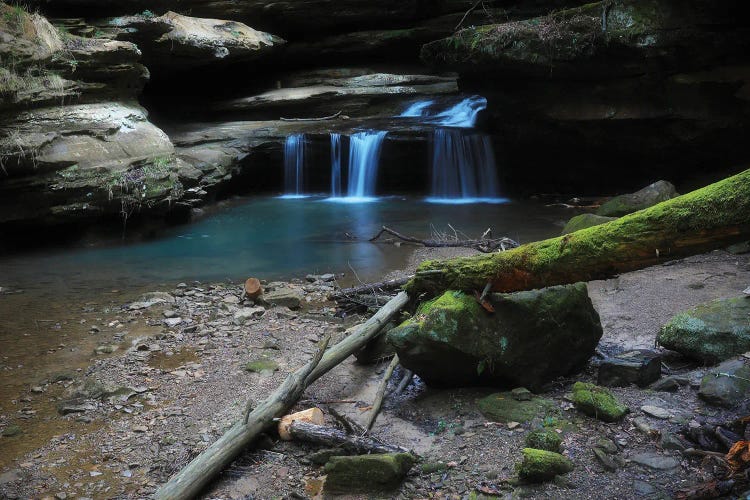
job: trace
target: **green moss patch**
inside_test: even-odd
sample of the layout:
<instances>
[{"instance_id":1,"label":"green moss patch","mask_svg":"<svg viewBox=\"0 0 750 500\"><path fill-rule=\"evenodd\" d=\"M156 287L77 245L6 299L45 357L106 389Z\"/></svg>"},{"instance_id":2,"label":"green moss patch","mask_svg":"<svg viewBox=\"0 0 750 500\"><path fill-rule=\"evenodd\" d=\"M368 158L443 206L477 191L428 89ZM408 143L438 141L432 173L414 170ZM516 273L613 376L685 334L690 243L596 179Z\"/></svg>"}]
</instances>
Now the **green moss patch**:
<instances>
[{"instance_id":1,"label":"green moss patch","mask_svg":"<svg viewBox=\"0 0 750 500\"><path fill-rule=\"evenodd\" d=\"M541 482L553 480L558 475L565 474L573 470L573 464L569 459L558 453L538 449L526 448L523 451L523 461L515 466L520 479L530 482Z\"/></svg>"},{"instance_id":2,"label":"green moss patch","mask_svg":"<svg viewBox=\"0 0 750 500\"><path fill-rule=\"evenodd\" d=\"M529 448L544 450L559 453L562 442L562 439L558 433L551 429L540 429L531 432L526 436L525 441L526 446Z\"/></svg>"},{"instance_id":3,"label":"green moss patch","mask_svg":"<svg viewBox=\"0 0 750 500\"><path fill-rule=\"evenodd\" d=\"M325 490L329 492L342 493L367 492L383 490L390 491L399 486L416 460L413 455L405 453L379 454L348 456L333 456L326 465L324 471L327 475L325 483Z\"/></svg>"},{"instance_id":4,"label":"green moss patch","mask_svg":"<svg viewBox=\"0 0 750 500\"><path fill-rule=\"evenodd\" d=\"M576 382L573 387L573 402L578 410L590 416L606 422L614 422L620 420L629 412L629 408L619 402L611 392L604 388L593 384L581 382Z\"/></svg>"},{"instance_id":5,"label":"green moss patch","mask_svg":"<svg viewBox=\"0 0 750 500\"><path fill-rule=\"evenodd\" d=\"M511 392L502 392L490 395L478 401L478 406L482 414L490 420L503 423L512 422L530 422L536 419L542 420L559 414L559 410L554 401L547 399L534 396L531 400L521 401L516 400Z\"/></svg>"}]
</instances>

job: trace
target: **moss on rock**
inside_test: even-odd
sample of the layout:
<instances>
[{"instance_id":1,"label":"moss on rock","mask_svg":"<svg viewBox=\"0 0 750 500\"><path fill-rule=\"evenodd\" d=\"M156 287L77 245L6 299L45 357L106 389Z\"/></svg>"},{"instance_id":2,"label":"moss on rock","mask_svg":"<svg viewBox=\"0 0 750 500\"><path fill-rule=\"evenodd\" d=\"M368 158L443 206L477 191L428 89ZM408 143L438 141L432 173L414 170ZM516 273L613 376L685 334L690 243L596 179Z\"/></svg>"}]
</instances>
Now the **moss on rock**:
<instances>
[{"instance_id":1,"label":"moss on rock","mask_svg":"<svg viewBox=\"0 0 750 500\"><path fill-rule=\"evenodd\" d=\"M658 336L658 341L662 346L706 363L713 364L750 350L750 298L744 296L732 298L714 300L675 315L661 330Z\"/></svg>"},{"instance_id":2,"label":"moss on rock","mask_svg":"<svg viewBox=\"0 0 750 500\"><path fill-rule=\"evenodd\" d=\"M505 423L510 422L530 422L536 419L541 420L551 415L557 415L559 411L554 401L536 396L530 400L520 401L516 400L511 392L499 392L478 400L477 404L480 410L485 417L493 421Z\"/></svg>"},{"instance_id":3,"label":"moss on rock","mask_svg":"<svg viewBox=\"0 0 750 500\"><path fill-rule=\"evenodd\" d=\"M606 223L616 219L615 217L608 217L587 213L578 215L570 219L565 226L561 234L564 235L575 232L579 230L584 229Z\"/></svg>"},{"instance_id":4,"label":"moss on rock","mask_svg":"<svg viewBox=\"0 0 750 500\"><path fill-rule=\"evenodd\" d=\"M277 371L279 367L278 363L275 361L266 357L262 357L255 360L249 362L244 366L244 370L250 372L256 372L256 373Z\"/></svg>"},{"instance_id":5,"label":"moss on rock","mask_svg":"<svg viewBox=\"0 0 750 500\"><path fill-rule=\"evenodd\" d=\"M523 461L515 466L520 479L530 482L541 482L553 480L555 476L568 473L574 469L573 463L566 457L558 453L544 450L529 448L523 449Z\"/></svg>"},{"instance_id":6,"label":"moss on rock","mask_svg":"<svg viewBox=\"0 0 750 500\"><path fill-rule=\"evenodd\" d=\"M623 418L629 411L628 407L620 403L610 391L602 387L593 384L581 382L576 382L573 387L573 401L577 409L586 414L593 417L606 422L614 422Z\"/></svg>"},{"instance_id":7,"label":"moss on rock","mask_svg":"<svg viewBox=\"0 0 750 500\"><path fill-rule=\"evenodd\" d=\"M603 217L619 217L650 207L678 196L675 188L671 183L662 180L654 183L636 192L617 196L611 199L605 203L597 210L596 215Z\"/></svg>"},{"instance_id":8,"label":"moss on rock","mask_svg":"<svg viewBox=\"0 0 750 500\"><path fill-rule=\"evenodd\" d=\"M331 492L345 493L356 492L365 492L383 490L393 490L399 486L415 461L415 456L405 453L397 453L395 454L377 454L350 456L334 456L329 460L324 469L327 476L325 484L325 490Z\"/></svg>"},{"instance_id":9,"label":"moss on rock","mask_svg":"<svg viewBox=\"0 0 750 500\"><path fill-rule=\"evenodd\" d=\"M558 433L551 429L543 428L530 432L525 439L525 443L528 448L538 449L558 453L562 443L562 439Z\"/></svg>"},{"instance_id":10,"label":"moss on rock","mask_svg":"<svg viewBox=\"0 0 750 500\"><path fill-rule=\"evenodd\" d=\"M387 339L396 349L402 364L416 373L429 384L441 386L488 385L500 387L524 387L538 388L553 378L577 371L587 362L602 334L599 318L588 296L585 283L500 295L493 294L490 298L495 310L494 314L488 314L473 296L457 291L447 291L437 298L422 305L413 317L387 333Z\"/></svg>"}]
</instances>

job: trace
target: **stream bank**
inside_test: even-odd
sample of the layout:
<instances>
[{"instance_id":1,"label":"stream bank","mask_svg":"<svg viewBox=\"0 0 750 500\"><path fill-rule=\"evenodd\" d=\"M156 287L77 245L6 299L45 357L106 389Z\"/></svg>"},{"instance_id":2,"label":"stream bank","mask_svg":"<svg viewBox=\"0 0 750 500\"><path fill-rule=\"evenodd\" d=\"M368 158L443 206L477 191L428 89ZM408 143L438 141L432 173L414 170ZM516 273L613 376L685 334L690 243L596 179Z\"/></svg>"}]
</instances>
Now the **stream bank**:
<instances>
[{"instance_id":1,"label":"stream bank","mask_svg":"<svg viewBox=\"0 0 750 500\"><path fill-rule=\"evenodd\" d=\"M34 450L13 458L2 469L2 492L11 498L60 493L90 497L149 496L155 488L215 439L239 416L247 399L261 400L291 371L308 360L322 336L332 332L335 341L356 318L333 318L334 306L324 298L331 284L295 280L266 284L270 287L293 288L303 297L300 311L281 307L265 309L259 318L236 319L241 306L241 284L178 284L148 295L152 299L167 300L142 309L136 298L112 298L112 309L97 309L99 331L91 335L99 346L118 345L114 353L97 355L89 367L56 380L32 381L3 412L3 424L34 430L36 418L68 428ZM579 377L558 380L541 395L553 401L562 419L571 423L563 432L563 447L576 466L565 482L535 486L508 486L498 480L512 475L512 464L519 460L521 443L534 424L512 426L489 424L477 408L477 400L495 391L479 389L436 390L417 383L398 398L388 399L374 430L376 437L420 452L428 463L444 463L436 469L414 467L398 495L407 498L435 495L462 498L478 487L497 488L502 494L574 496L580 498L659 496L709 477L713 470L663 447L651 431L675 435L688 422L721 421L731 414L699 401L693 381L673 394L627 387L612 390L633 411L620 423L606 424L577 413L565 397L573 381L595 379L595 359ZM719 251L589 284L590 295L601 316L604 333L599 349L610 354L631 348L652 348L657 329L678 311L710 299L734 294L750 280L750 257ZM206 493L209 498L271 497L298 494L311 496L320 470L312 461L314 447L278 441L271 436L239 458ZM325 383L311 386L297 408L313 405L330 406L359 422L365 419L385 363L374 369L349 360L326 376ZM592 451L601 438L613 442L617 473L606 472ZM673 373L698 382L705 369L683 360L670 360ZM675 466L659 471L638 463L643 453L670 460ZM69 415L49 415L39 409L47 403L60 404L77 393L79 400L67 403ZM256 374L243 369L248 362L261 358L272 360L271 368ZM668 421L647 416L638 408L655 405L672 413ZM452 256L456 251L422 250L412 260ZM22 435L2 438L1 444L26 439ZM139 333L123 339L119 333L124 329ZM645 435L640 429L644 420L648 425Z\"/></svg>"}]
</instances>

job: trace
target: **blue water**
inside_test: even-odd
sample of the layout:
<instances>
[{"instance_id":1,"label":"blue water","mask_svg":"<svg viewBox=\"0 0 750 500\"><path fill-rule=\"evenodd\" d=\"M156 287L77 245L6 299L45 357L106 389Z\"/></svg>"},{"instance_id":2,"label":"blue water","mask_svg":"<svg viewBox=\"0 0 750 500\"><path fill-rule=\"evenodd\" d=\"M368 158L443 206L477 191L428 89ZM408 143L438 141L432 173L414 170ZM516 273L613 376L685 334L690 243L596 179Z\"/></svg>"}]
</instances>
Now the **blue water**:
<instances>
[{"instance_id":1,"label":"blue water","mask_svg":"<svg viewBox=\"0 0 750 500\"><path fill-rule=\"evenodd\" d=\"M420 101L416 102L411 105L403 112L397 116L402 117L416 117L427 116L428 112L428 108L434 103L434 100L427 100L425 101Z\"/></svg>"},{"instance_id":2,"label":"blue water","mask_svg":"<svg viewBox=\"0 0 750 500\"><path fill-rule=\"evenodd\" d=\"M353 268L363 280L378 279L390 269L404 266L409 251L387 244L374 244L367 241L384 224L402 232L424 238L430 236L431 226L446 232L448 224L472 237L478 237L490 226L495 235L506 235L523 242L558 235L561 221L570 216L564 210L528 203L447 205L426 203L422 200L395 198L380 198L371 203L329 203L322 197L303 199L284 199L264 197L236 200L235 204L190 225L170 229L156 239L138 243L82 248L71 248L10 258L0 258L0 285L23 288L49 286L65 289L84 287L94 289L126 288L141 284L156 284L195 280L240 280L252 275L268 279L301 276L308 273L344 272L351 277Z\"/></svg>"}]
</instances>

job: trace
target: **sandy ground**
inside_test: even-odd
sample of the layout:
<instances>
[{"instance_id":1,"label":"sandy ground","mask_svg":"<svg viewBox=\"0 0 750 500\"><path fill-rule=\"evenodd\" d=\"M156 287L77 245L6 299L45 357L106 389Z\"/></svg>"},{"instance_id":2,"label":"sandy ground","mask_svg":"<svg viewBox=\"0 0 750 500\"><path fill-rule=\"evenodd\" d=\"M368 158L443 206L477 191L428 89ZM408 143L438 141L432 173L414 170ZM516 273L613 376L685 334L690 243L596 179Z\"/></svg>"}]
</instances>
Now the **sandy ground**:
<instances>
[{"instance_id":1,"label":"sandy ground","mask_svg":"<svg viewBox=\"0 0 750 500\"><path fill-rule=\"evenodd\" d=\"M175 304L162 304L139 310L115 309L106 314L99 337L102 346L116 342L121 327L145 333L140 337L128 337L113 354L96 357L88 369L72 374L73 380L42 381L13 401L19 415L68 422L73 430L59 434L35 451L12 460L0 473L0 498L149 498L161 483L221 435L241 414L247 400L262 401L287 375L312 357L317 341L330 332L337 341L346 327L363 319L333 317L333 304L324 300L327 289L299 281L292 284L306 294L301 312L275 307L243 326L233 324L233 312L240 307L240 287L227 284L190 284L168 291L177 295ZM476 400L497 390L489 389L434 390L416 382L398 398L388 399L373 431L382 440L414 450L428 462L451 463L451 468L439 473L423 473L415 466L400 489L384 498L465 498L479 487L511 498L666 498L682 487L713 477L714 464L661 449L656 433L642 433L634 424L635 417L645 418L654 431L677 432L686 422L727 419L732 415L701 403L694 386L684 386L675 394L628 388L612 390L633 410L621 423L608 424L580 415L564 398L575 380L593 381L596 371L594 362L580 375L555 382L544 396L553 399L570 425L564 434L564 452L576 465L565 480L538 486L512 485L503 480L513 477L513 465L520 460L524 437L535 423L524 424L515 429L489 423L477 410ZM738 256L719 251L620 276L615 279L590 283L589 293L600 314L605 333L599 348L607 354L635 347L653 347L658 328L676 312L709 299L736 295L750 283L750 256ZM312 498L322 468L309 462L315 447L282 441L272 434L240 457L206 491L203 498ZM318 405L325 411L330 407L362 423L386 364L362 366L349 359L307 390L297 409ZM89 397L79 401L86 409L63 416L31 413L38 406L68 399L85 382L131 388L123 395L100 400ZM592 444L603 437L616 443L617 472L606 472L592 453ZM636 464L629 459L641 451L674 457L680 465L668 470L656 470ZM260 374L242 370L246 363L263 355L278 362L279 370ZM411 261L410 269L421 259L450 256L470 251L418 249ZM670 410L675 417L666 421L644 416L639 407L649 404ZM680 372L695 380L703 369L680 361ZM167 310L182 318L182 324L170 328L162 324ZM19 421L8 411L0 417L0 427ZM11 440L25 437L0 438L0 449Z\"/></svg>"}]
</instances>

